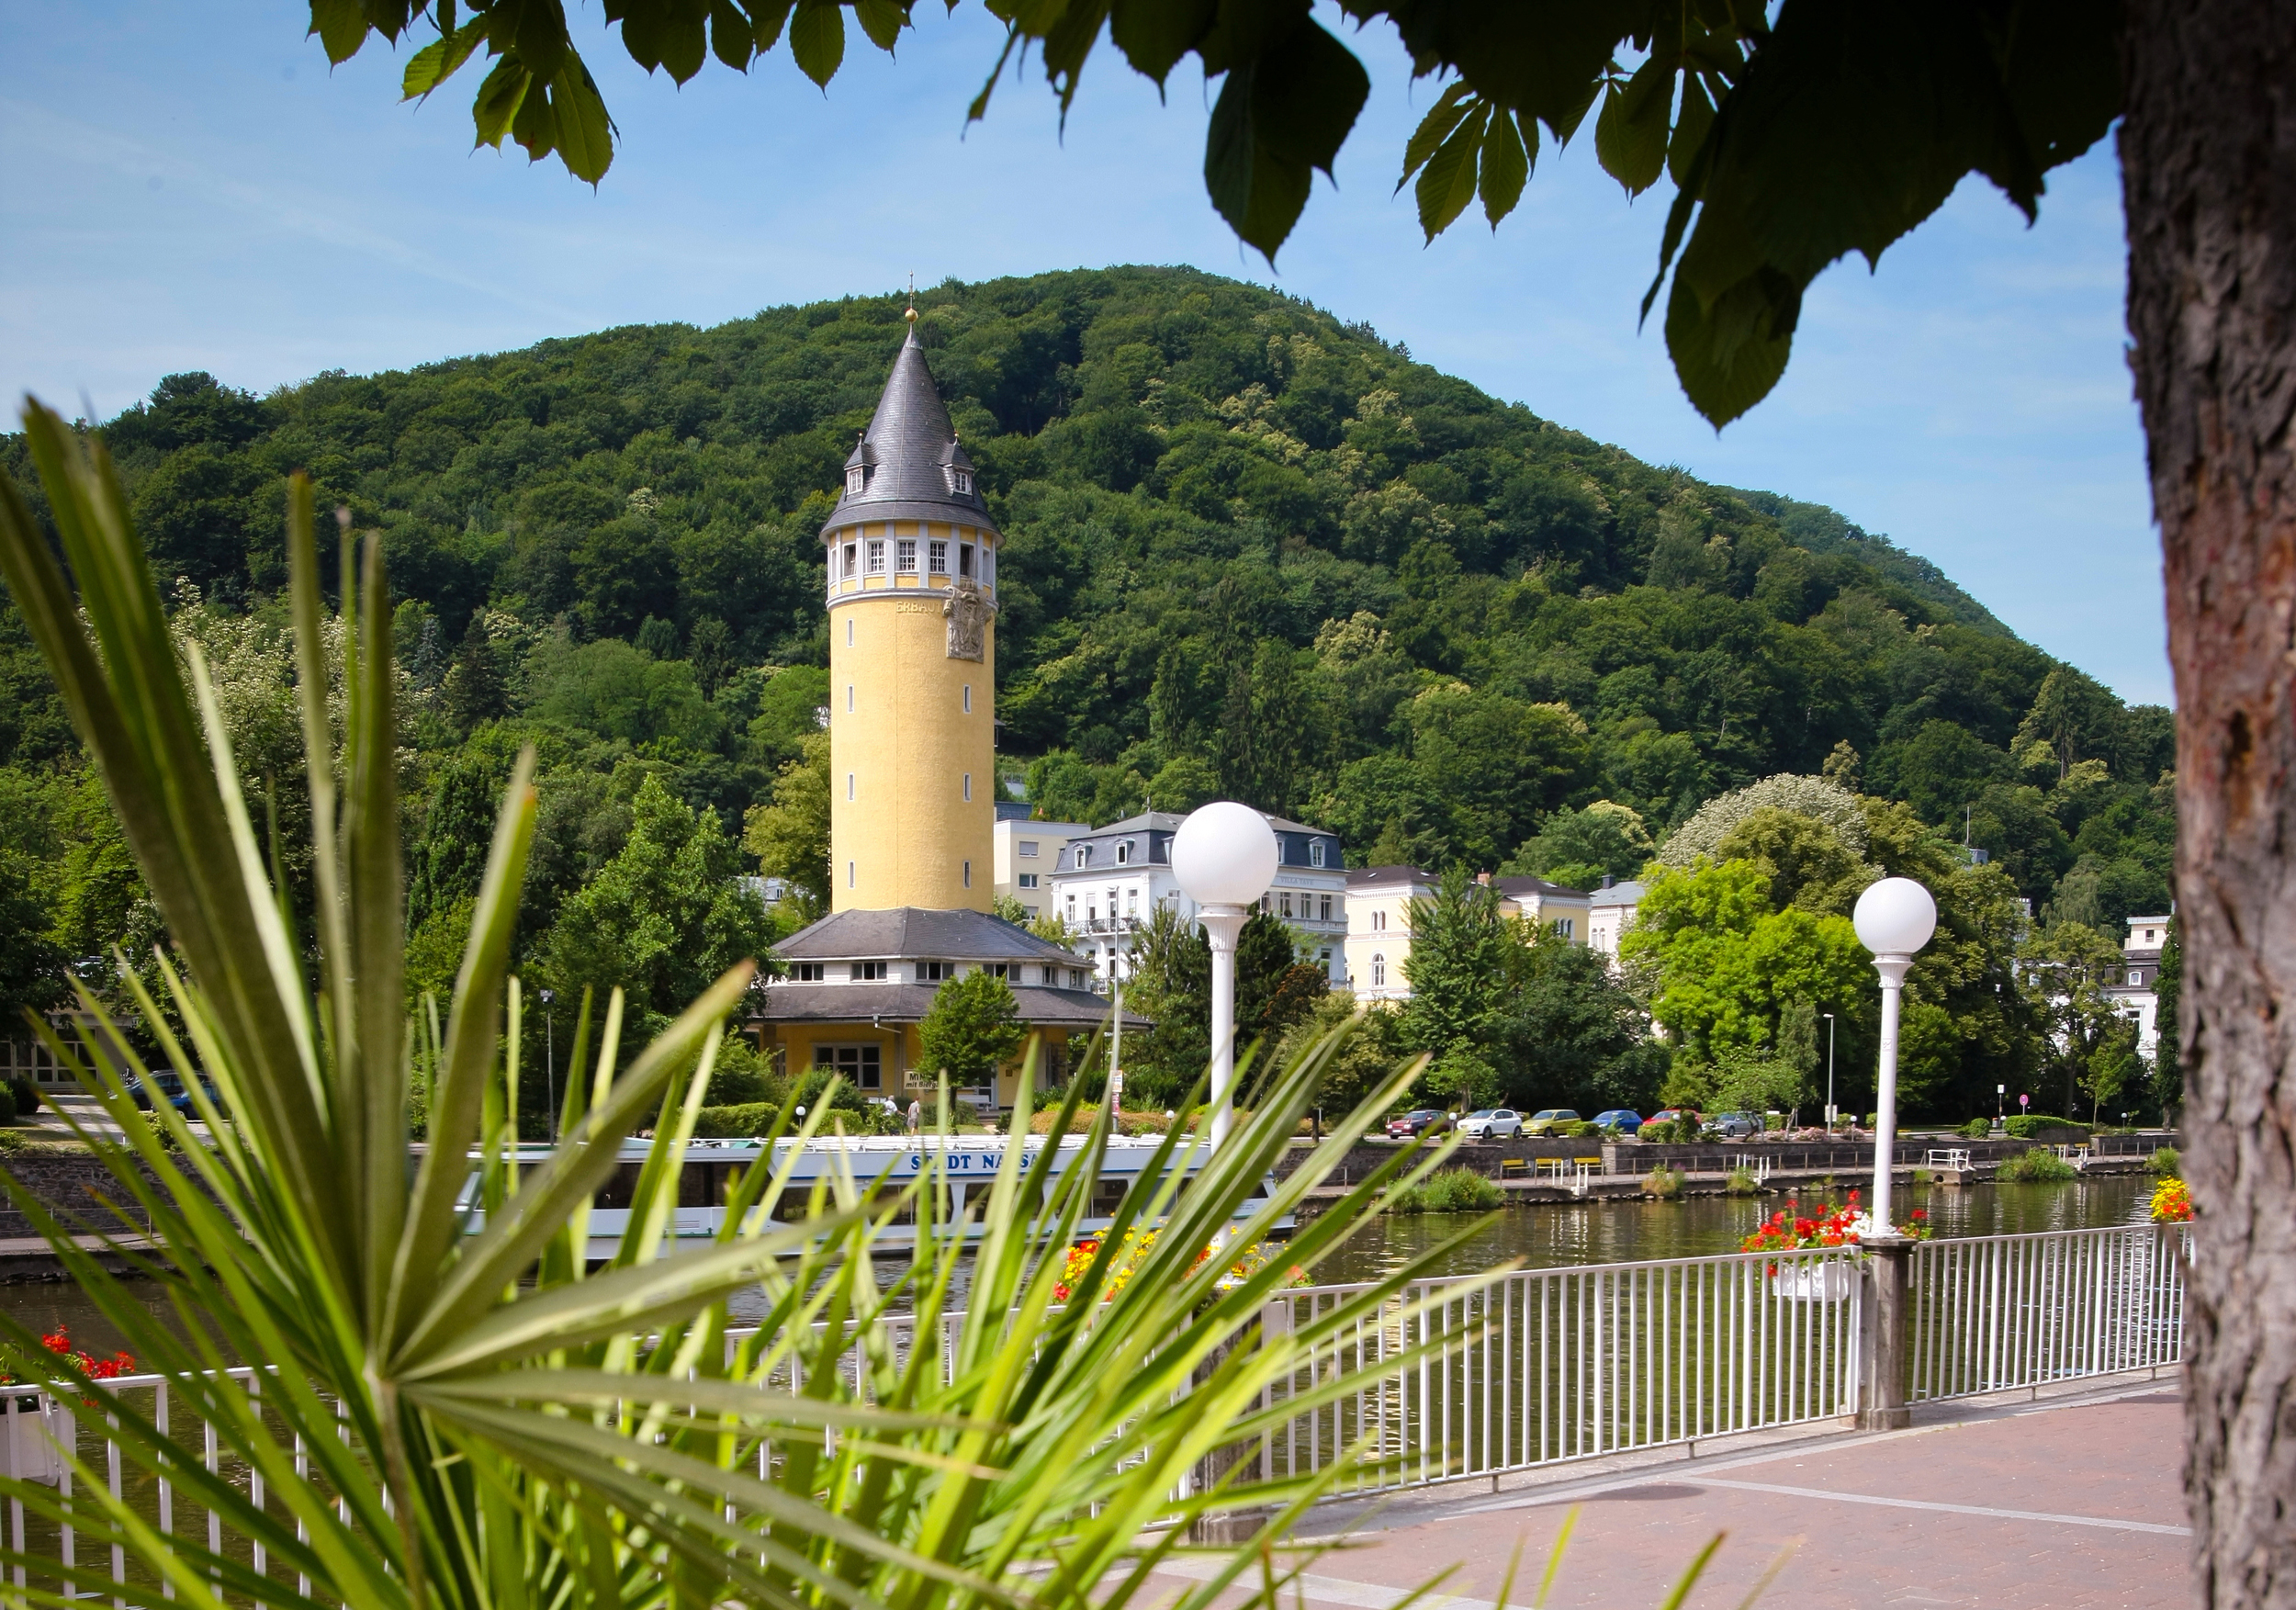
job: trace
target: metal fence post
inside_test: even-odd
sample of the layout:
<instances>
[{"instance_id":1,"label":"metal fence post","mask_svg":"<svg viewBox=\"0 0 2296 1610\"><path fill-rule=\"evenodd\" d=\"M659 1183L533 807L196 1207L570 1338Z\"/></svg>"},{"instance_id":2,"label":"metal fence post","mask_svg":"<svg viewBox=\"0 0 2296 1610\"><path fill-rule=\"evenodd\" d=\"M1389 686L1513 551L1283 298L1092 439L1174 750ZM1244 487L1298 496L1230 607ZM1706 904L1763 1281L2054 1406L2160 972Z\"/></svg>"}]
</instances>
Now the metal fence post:
<instances>
[{"instance_id":1,"label":"metal fence post","mask_svg":"<svg viewBox=\"0 0 2296 1610\"><path fill-rule=\"evenodd\" d=\"M1896 1430L1910 1425L1908 1383L1909 1267L1914 1241L1892 1236L1869 1238L1863 1244L1865 1253L1861 1308L1861 1376L1856 1423L1860 1430Z\"/></svg>"}]
</instances>

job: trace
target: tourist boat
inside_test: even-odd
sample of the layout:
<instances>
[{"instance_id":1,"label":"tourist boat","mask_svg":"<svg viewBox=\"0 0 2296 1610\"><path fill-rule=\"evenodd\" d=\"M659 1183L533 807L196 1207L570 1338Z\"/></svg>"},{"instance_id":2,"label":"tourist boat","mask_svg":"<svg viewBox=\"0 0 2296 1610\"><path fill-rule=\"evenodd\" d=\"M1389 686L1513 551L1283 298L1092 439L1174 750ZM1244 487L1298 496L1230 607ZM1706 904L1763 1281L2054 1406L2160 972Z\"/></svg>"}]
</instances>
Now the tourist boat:
<instances>
[{"instance_id":1,"label":"tourist boat","mask_svg":"<svg viewBox=\"0 0 2296 1610\"><path fill-rule=\"evenodd\" d=\"M984 1234L983 1210L1010 1142L1006 1136L922 1136L822 1137L771 1143L790 1175L774 1214L782 1222L797 1222L808 1215L815 1181L844 1170L858 1185L877 1180L882 1195L897 1194L938 1158L942 1158L947 1194L940 1221L948 1227L963 1222L969 1239ZM679 1179L679 1198L669 1236L672 1244L696 1244L716 1237L725 1224L725 1202L739 1173L760 1161L769 1143L751 1138L689 1141ZM595 1263L615 1256L628 1224L631 1202L652 1142L628 1139L622 1143L620 1165L596 1194L589 1215L587 1257ZM1103 1152L1092 1199L1074 1228L1078 1237L1106 1232L1127 1189L1153 1163L1162 1143L1153 1138L1109 1138ZM1024 1138L1028 1165L1049 1145L1054 1148L1052 1167L1055 1175L1083 1157L1086 1136ZM905 1210L876 1233L872 1251L903 1255L915 1245L914 1216ZM1239 1225L1262 1212L1277 1186L1271 1171L1232 1216ZM483 1228L475 1170L460 1197L467 1233ZM540 1168L553 1153L547 1144L520 1144L517 1162L523 1177ZM1184 1173L1178 1190L1185 1194L1204 1156L1183 1144L1173 1155L1172 1165ZM1288 1212L1268 1232L1275 1240L1289 1236L1297 1222Z\"/></svg>"}]
</instances>

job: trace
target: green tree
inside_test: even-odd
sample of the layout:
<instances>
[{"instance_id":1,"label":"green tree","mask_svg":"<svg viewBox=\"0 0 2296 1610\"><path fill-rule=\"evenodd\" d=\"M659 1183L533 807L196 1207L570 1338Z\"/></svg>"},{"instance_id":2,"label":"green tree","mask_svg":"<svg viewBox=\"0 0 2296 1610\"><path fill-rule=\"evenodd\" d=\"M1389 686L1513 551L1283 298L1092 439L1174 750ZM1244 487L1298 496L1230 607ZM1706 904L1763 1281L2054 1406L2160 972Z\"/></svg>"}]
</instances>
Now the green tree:
<instances>
[{"instance_id":1,"label":"green tree","mask_svg":"<svg viewBox=\"0 0 2296 1610\"><path fill-rule=\"evenodd\" d=\"M1503 1050L1503 1098L1520 1108L1568 1106L1587 1115L1622 1106L1647 1113L1652 1109L1669 1061L1665 1048L1649 1039L1648 1012L1615 975L1604 953L1563 939L1549 928L1518 933L1495 1026L1496 1042Z\"/></svg>"},{"instance_id":2,"label":"green tree","mask_svg":"<svg viewBox=\"0 0 2296 1610\"><path fill-rule=\"evenodd\" d=\"M783 765L774 782L771 803L752 806L745 821L742 846L757 858L763 875L785 879L803 921L816 920L829 909L831 884L829 860L830 792L828 774L829 740L827 733L816 730L803 739L801 757Z\"/></svg>"},{"instance_id":3,"label":"green tree","mask_svg":"<svg viewBox=\"0 0 2296 1610\"><path fill-rule=\"evenodd\" d=\"M512 759L497 749L473 745L451 754L439 768L422 815L422 828L411 850L407 906L409 930L419 929L433 912L475 900L491 843L501 792L508 778Z\"/></svg>"},{"instance_id":4,"label":"green tree","mask_svg":"<svg viewBox=\"0 0 2296 1610\"><path fill-rule=\"evenodd\" d=\"M480 612L472 614L462 642L444 681L445 704L449 719L465 734L510 713L510 704L496 647Z\"/></svg>"},{"instance_id":5,"label":"green tree","mask_svg":"<svg viewBox=\"0 0 2296 1610\"><path fill-rule=\"evenodd\" d=\"M945 1076L952 1086L968 1086L988 1083L996 1070L1019 1053L1028 1035L1008 982L984 970L976 969L942 983L935 992L931 1007L918 1026L921 1066L930 1076Z\"/></svg>"},{"instance_id":6,"label":"green tree","mask_svg":"<svg viewBox=\"0 0 2296 1610\"><path fill-rule=\"evenodd\" d=\"M1655 851L1643 815L1630 806L1599 799L1581 810L1559 809L1544 819L1537 834L1524 842L1505 871L1544 877L1570 887L1593 889L1606 874L1620 881L1634 878Z\"/></svg>"},{"instance_id":7,"label":"green tree","mask_svg":"<svg viewBox=\"0 0 2296 1610\"><path fill-rule=\"evenodd\" d=\"M1457 866L1443 875L1433 896L1414 899L1408 909L1412 946L1401 969L1412 993L1401 1010L1399 1031L1405 1047L1435 1055L1434 1088L1469 1099L1485 1093L1495 1074L1483 1049L1489 1042L1519 940L1501 909L1500 892Z\"/></svg>"},{"instance_id":8,"label":"green tree","mask_svg":"<svg viewBox=\"0 0 2296 1610\"><path fill-rule=\"evenodd\" d=\"M2067 922L2039 929L2029 938L2020 957L2027 994L2045 1028L2049 1063L2061 1080L2060 1111L2068 1118L2077 1116L2078 1096L2118 1073L2125 1078L2118 1042L2126 1026L2116 999L2106 992L2121 980L2124 965L2122 948L2112 938L2079 924Z\"/></svg>"},{"instance_id":9,"label":"green tree","mask_svg":"<svg viewBox=\"0 0 2296 1610\"><path fill-rule=\"evenodd\" d=\"M1809 1002L1847 1014L1871 992L1871 966L1848 918L1770 906L1771 876L1751 861L1733 861L1687 871L1665 868L1649 882L1634 927L1621 941L1623 957L1653 964L1660 983L1651 1010L1679 1043L1710 1060L1729 1049L1774 1045L1782 1011L1792 1002Z\"/></svg>"},{"instance_id":10,"label":"green tree","mask_svg":"<svg viewBox=\"0 0 2296 1610\"><path fill-rule=\"evenodd\" d=\"M1125 1003L1127 1012L1149 1019L1154 1025L1143 1046L1128 1038L1124 1059L1127 1071L1126 1098L1142 1108L1175 1105L1203 1075L1210 1054L1210 946L1199 926L1183 920L1172 905L1158 903L1130 940Z\"/></svg>"},{"instance_id":11,"label":"green tree","mask_svg":"<svg viewBox=\"0 0 2296 1610\"><path fill-rule=\"evenodd\" d=\"M587 985L601 1001L617 985L628 993L631 1032L648 1035L711 982L744 960L770 961L770 925L760 899L741 881L738 850L710 811L696 812L672 795L658 777L648 776L634 800L631 832L621 851L562 905L542 947L544 974L566 1000L577 1000Z\"/></svg>"}]
</instances>

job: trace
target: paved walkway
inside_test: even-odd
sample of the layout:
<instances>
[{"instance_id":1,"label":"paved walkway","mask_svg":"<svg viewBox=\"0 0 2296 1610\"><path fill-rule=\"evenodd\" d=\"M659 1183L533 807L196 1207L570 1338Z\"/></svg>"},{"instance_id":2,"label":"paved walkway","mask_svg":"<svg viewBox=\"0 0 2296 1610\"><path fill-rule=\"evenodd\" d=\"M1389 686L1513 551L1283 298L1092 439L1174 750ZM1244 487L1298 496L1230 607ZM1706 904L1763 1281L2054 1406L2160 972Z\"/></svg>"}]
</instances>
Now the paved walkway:
<instances>
[{"instance_id":1,"label":"paved walkway","mask_svg":"<svg viewBox=\"0 0 2296 1610\"><path fill-rule=\"evenodd\" d=\"M1341 1546L1314 1563L1304 1592L1307 1609L1393 1610L1406 1593L1456 1561L1457 1570L1418 1610L1491 1610L1518 1537L1525 1544L1512 1604L1531 1605L1555 1539L1573 1505L1579 1515L1548 1604L1614 1610L1659 1605L1708 1538L1724 1538L1685 1604L1689 1610L1732 1610L1776 1567L1755 1604L1762 1610L1829 1610L1882 1605L2182 1606L2193 1604L2180 1479L2181 1412L2173 1382L2079 1399L1961 1413L1904 1433L1820 1436L1799 1444L1724 1453L1499 1492L1456 1488L1398 1499L1380 1511L1319 1514L1313 1523Z\"/></svg>"}]
</instances>

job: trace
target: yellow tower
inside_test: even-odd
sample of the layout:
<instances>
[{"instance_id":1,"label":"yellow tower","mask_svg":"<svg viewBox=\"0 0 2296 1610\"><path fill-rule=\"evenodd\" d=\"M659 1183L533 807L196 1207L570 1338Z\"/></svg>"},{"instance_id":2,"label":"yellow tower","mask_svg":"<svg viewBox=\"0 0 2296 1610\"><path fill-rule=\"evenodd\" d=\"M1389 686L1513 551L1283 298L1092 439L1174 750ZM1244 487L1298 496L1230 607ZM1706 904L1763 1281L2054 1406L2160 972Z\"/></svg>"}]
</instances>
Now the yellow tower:
<instances>
[{"instance_id":1,"label":"yellow tower","mask_svg":"<svg viewBox=\"0 0 2296 1610\"><path fill-rule=\"evenodd\" d=\"M821 534L827 551L830 659L832 910L991 908L994 806L994 636L996 551L1001 543L926 364L909 310L910 328L870 423L846 465L843 497Z\"/></svg>"}]
</instances>

